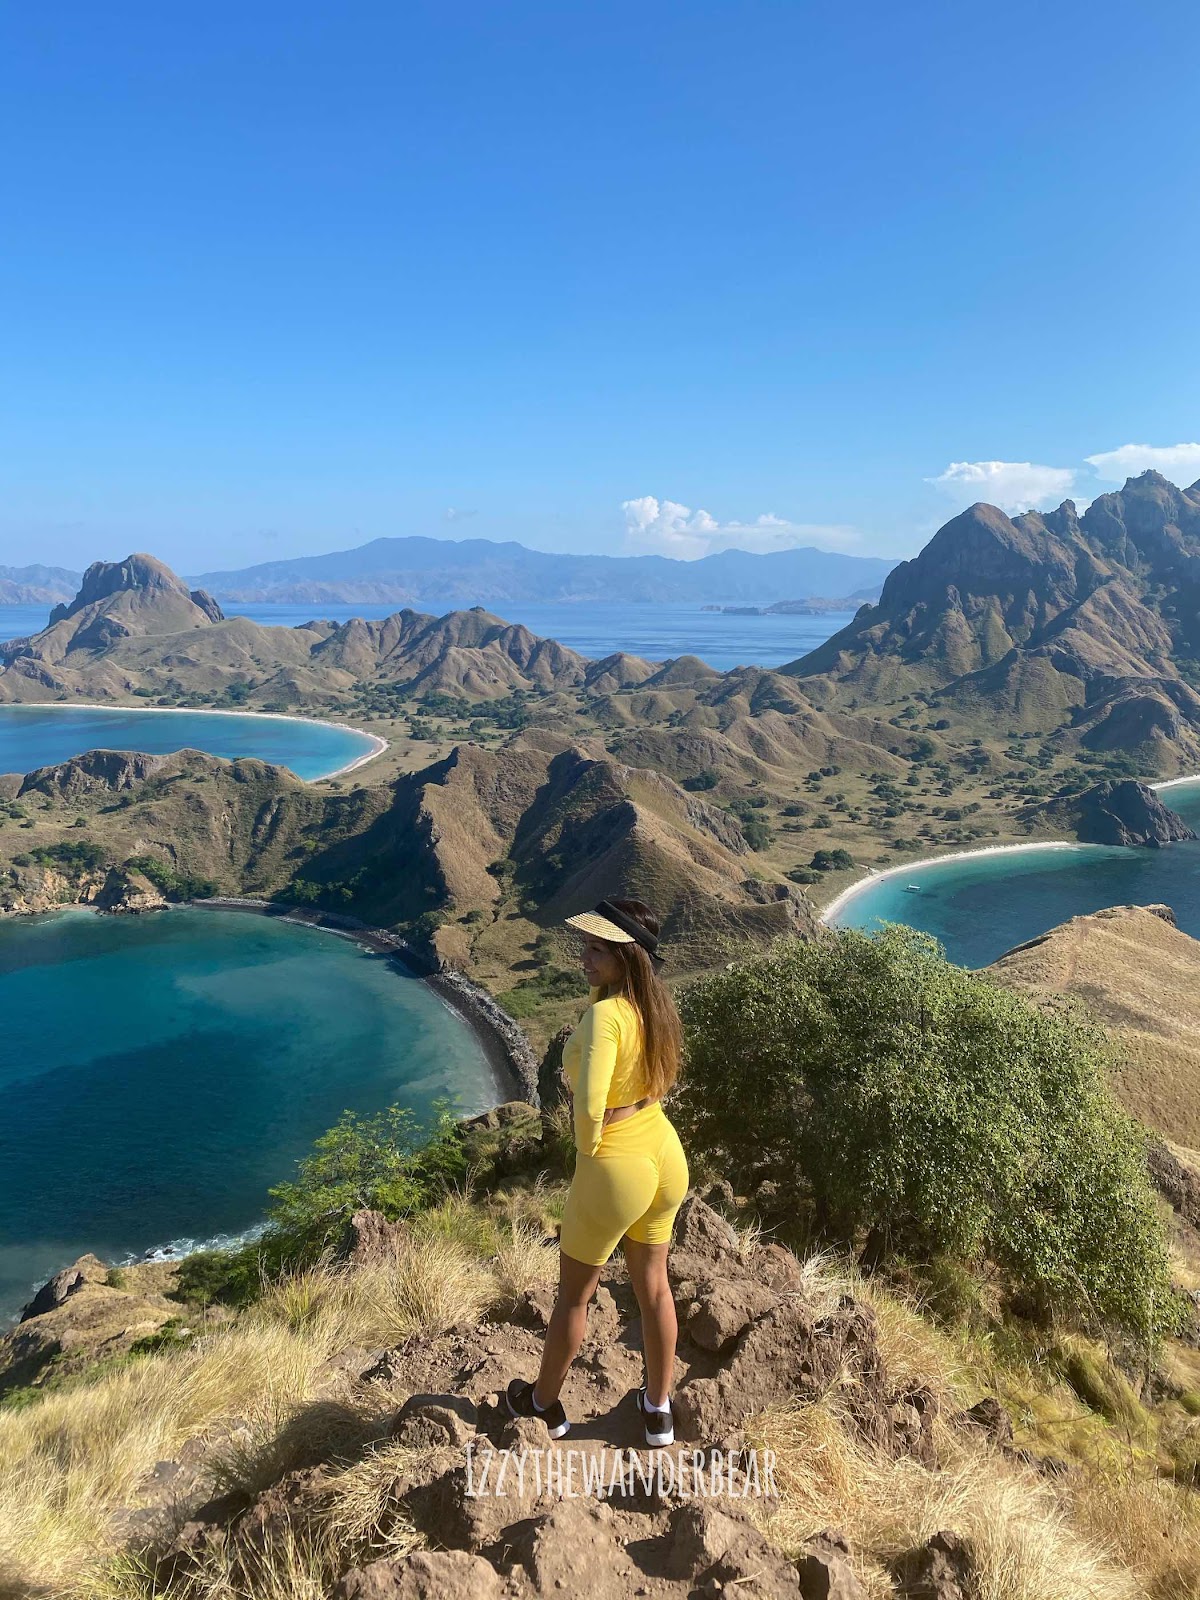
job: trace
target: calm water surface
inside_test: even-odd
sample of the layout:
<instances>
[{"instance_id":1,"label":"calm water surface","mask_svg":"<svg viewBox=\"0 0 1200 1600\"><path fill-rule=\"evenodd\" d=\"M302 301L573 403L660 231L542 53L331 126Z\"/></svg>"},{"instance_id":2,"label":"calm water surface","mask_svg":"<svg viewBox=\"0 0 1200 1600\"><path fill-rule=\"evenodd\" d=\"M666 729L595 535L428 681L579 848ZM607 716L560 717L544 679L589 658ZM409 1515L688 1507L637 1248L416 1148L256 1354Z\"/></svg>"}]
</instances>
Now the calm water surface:
<instances>
[{"instance_id":1,"label":"calm water surface","mask_svg":"<svg viewBox=\"0 0 1200 1600\"><path fill-rule=\"evenodd\" d=\"M393 959L313 928L244 913L179 908L140 917L105 917L81 909L0 924L0 1008L4 1037L0 1066L0 1324L28 1298L30 1288L89 1249L111 1262L158 1247L238 1234L260 1220L268 1187L294 1174L294 1163L347 1107L365 1113L400 1102L427 1120L435 1097L456 1095L466 1116L502 1097L474 1033L424 985L403 973Z\"/></svg>"},{"instance_id":2,"label":"calm water surface","mask_svg":"<svg viewBox=\"0 0 1200 1600\"><path fill-rule=\"evenodd\" d=\"M906 869L871 886L852 899L834 919L835 925L870 929L885 921L902 922L937 936L951 960L972 968L989 964L1006 951L1075 916L1118 904L1165 903L1173 908L1180 929L1200 939L1200 840L1153 849L1077 845L958 859ZM1166 789L1161 797L1200 833L1200 786L1200 782Z\"/></svg>"},{"instance_id":3,"label":"calm water surface","mask_svg":"<svg viewBox=\"0 0 1200 1600\"><path fill-rule=\"evenodd\" d=\"M30 706L0 706L0 772L28 773L38 767L65 761L84 751L99 748L166 754L186 747L224 758L252 757L287 767L301 778L310 781L330 775L373 751L372 739L355 729L296 718L246 714L227 715L208 712Z\"/></svg>"}]
</instances>

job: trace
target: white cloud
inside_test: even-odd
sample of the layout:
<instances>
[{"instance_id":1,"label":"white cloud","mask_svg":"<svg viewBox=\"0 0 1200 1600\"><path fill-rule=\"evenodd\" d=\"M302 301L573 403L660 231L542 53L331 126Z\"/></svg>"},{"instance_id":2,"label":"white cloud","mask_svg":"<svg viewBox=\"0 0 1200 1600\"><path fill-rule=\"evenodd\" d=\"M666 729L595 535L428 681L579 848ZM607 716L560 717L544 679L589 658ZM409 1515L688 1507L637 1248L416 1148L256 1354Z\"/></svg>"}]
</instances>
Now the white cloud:
<instances>
[{"instance_id":1,"label":"white cloud","mask_svg":"<svg viewBox=\"0 0 1200 1600\"><path fill-rule=\"evenodd\" d=\"M768 512L749 522L739 521L720 522L707 511L648 495L622 502L626 528L626 546L644 553L657 553L684 559L695 559L729 547L761 553L811 544L826 548L843 548L857 543L857 530L845 525L795 523Z\"/></svg>"},{"instance_id":2,"label":"white cloud","mask_svg":"<svg viewBox=\"0 0 1200 1600\"><path fill-rule=\"evenodd\" d=\"M1200 443L1182 443L1172 446L1155 446L1130 443L1113 450L1092 455L1084 458L1104 481L1123 483L1127 477L1136 476L1149 469L1156 470L1179 486L1187 487L1200 478Z\"/></svg>"},{"instance_id":3,"label":"white cloud","mask_svg":"<svg viewBox=\"0 0 1200 1600\"><path fill-rule=\"evenodd\" d=\"M965 506L980 500L993 504L1010 513L1036 508L1041 509L1056 505L1069 494L1076 475L1074 469L1055 467L1024 462L981 461L977 462L953 462L938 476L925 479Z\"/></svg>"}]
</instances>

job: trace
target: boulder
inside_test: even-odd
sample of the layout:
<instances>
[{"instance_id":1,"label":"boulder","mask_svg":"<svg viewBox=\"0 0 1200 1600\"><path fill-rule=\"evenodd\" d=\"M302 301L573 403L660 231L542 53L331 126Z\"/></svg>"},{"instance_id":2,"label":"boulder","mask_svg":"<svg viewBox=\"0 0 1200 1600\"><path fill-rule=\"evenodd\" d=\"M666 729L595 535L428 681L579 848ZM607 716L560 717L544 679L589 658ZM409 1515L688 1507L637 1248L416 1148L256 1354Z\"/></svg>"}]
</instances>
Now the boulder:
<instances>
[{"instance_id":1,"label":"boulder","mask_svg":"<svg viewBox=\"0 0 1200 1600\"><path fill-rule=\"evenodd\" d=\"M925 1544L907 1552L895 1563L894 1573L904 1600L972 1600L975 1591L973 1576L975 1564L970 1546L960 1535L951 1531L939 1531Z\"/></svg>"},{"instance_id":2,"label":"boulder","mask_svg":"<svg viewBox=\"0 0 1200 1600\"><path fill-rule=\"evenodd\" d=\"M845 1536L837 1530L828 1529L820 1532L807 1542L797 1561L801 1592L805 1600L865 1600L864 1591L851 1565L849 1544Z\"/></svg>"},{"instance_id":3,"label":"boulder","mask_svg":"<svg viewBox=\"0 0 1200 1600\"><path fill-rule=\"evenodd\" d=\"M168 908L168 902L160 890L144 873L132 866L111 867L92 902L96 909L116 913L140 913Z\"/></svg>"},{"instance_id":4,"label":"boulder","mask_svg":"<svg viewBox=\"0 0 1200 1600\"><path fill-rule=\"evenodd\" d=\"M378 1560L361 1569L353 1569L343 1575L332 1592L333 1600L500 1600L509 1590L497 1570L484 1558L466 1551L418 1550L406 1555Z\"/></svg>"},{"instance_id":5,"label":"boulder","mask_svg":"<svg viewBox=\"0 0 1200 1600\"><path fill-rule=\"evenodd\" d=\"M475 1434L479 1419L478 1408L467 1397L455 1394L419 1394L411 1396L405 1401L391 1427L391 1436L409 1447L434 1448L450 1445L465 1445Z\"/></svg>"},{"instance_id":6,"label":"boulder","mask_svg":"<svg viewBox=\"0 0 1200 1600\"><path fill-rule=\"evenodd\" d=\"M770 1288L747 1280L721 1278L700 1284L683 1314L683 1328L689 1338L703 1349L713 1352L723 1352L759 1316L776 1304L777 1297Z\"/></svg>"},{"instance_id":7,"label":"boulder","mask_svg":"<svg viewBox=\"0 0 1200 1600\"><path fill-rule=\"evenodd\" d=\"M82 1256L72 1265L61 1270L38 1290L31 1301L22 1309L19 1320L23 1322L48 1313L64 1303L70 1296L89 1283L107 1284L108 1267L93 1254L89 1253Z\"/></svg>"},{"instance_id":8,"label":"boulder","mask_svg":"<svg viewBox=\"0 0 1200 1600\"><path fill-rule=\"evenodd\" d=\"M686 1379L674 1396L677 1435L684 1440L699 1441L722 1437L736 1430L750 1413L793 1398L816 1399L845 1371L852 1375L850 1403L861 1423L874 1438L890 1428L886 1375L877 1342L874 1314L869 1307L849 1301L832 1314L819 1317L798 1297L781 1300L750 1324L737 1347L716 1375Z\"/></svg>"},{"instance_id":9,"label":"boulder","mask_svg":"<svg viewBox=\"0 0 1200 1600\"><path fill-rule=\"evenodd\" d=\"M718 1506L704 1499L693 1499L676 1508L669 1527L670 1546L669 1575L691 1581L699 1592L719 1592L726 1586L750 1586L749 1592L802 1600L803 1593L797 1567L766 1540L740 1509L727 1505Z\"/></svg>"},{"instance_id":10,"label":"boulder","mask_svg":"<svg viewBox=\"0 0 1200 1600\"><path fill-rule=\"evenodd\" d=\"M995 1396L985 1396L973 1405L957 1415L953 1420L961 1427L978 1432L998 1446L1009 1446L1013 1443L1014 1432L1011 1418L1001 1402Z\"/></svg>"},{"instance_id":11,"label":"boulder","mask_svg":"<svg viewBox=\"0 0 1200 1600\"><path fill-rule=\"evenodd\" d=\"M355 1266L387 1265L403 1252L409 1238L409 1227L403 1220L391 1221L378 1211L367 1209L353 1213L349 1223L349 1235L346 1250L348 1260Z\"/></svg>"}]
</instances>

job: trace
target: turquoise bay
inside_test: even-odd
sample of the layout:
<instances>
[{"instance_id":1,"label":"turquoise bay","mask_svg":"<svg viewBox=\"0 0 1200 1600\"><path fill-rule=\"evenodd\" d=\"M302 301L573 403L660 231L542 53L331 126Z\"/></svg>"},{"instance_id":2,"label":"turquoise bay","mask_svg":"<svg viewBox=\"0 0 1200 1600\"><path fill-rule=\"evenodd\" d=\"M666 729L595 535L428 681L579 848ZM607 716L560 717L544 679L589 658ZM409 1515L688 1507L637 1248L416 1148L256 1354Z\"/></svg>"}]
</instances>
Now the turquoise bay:
<instances>
[{"instance_id":1,"label":"turquoise bay","mask_svg":"<svg viewBox=\"0 0 1200 1600\"><path fill-rule=\"evenodd\" d=\"M830 919L834 926L870 929L885 921L904 923L937 936L952 961L974 968L986 965L1014 946L1035 937L1071 917L1118 904L1169 904L1181 930L1200 938L1200 844L1199 840L1154 849L1080 845L974 853L897 870L853 895ZM1163 800L1200 833L1200 780L1163 790Z\"/></svg>"},{"instance_id":2,"label":"turquoise bay","mask_svg":"<svg viewBox=\"0 0 1200 1600\"><path fill-rule=\"evenodd\" d=\"M274 918L227 911L179 908L141 917L105 917L80 909L0 925L0 1006L4 1043L0 1066L0 1323L19 1308L33 1285L89 1249L109 1260L240 1233L261 1219L267 1187L294 1173L294 1163L346 1108L368 1113L392 1103L408 1105L425 1122L438 1096L455 1097L465 1116L504 1097L475 1036L463 1020L393 960L333 934Z\"/></svg>"},{"instance_id":3,"label":"turquoise bay","mask_svg":"<svg viewBox=\"0 0 1200 1600\"><path fill-rule=\"evenodd\" d=\"M278 715L97 707L9 705L0 707L0 772L26 773L40 766L59 763L87 750L99 748L167 754L186 747L224 758L253 757L288 768L308 782L331 775L374 753L379 746L371 736L353 728L311 720Z\"/></svg>"}]
</instances>

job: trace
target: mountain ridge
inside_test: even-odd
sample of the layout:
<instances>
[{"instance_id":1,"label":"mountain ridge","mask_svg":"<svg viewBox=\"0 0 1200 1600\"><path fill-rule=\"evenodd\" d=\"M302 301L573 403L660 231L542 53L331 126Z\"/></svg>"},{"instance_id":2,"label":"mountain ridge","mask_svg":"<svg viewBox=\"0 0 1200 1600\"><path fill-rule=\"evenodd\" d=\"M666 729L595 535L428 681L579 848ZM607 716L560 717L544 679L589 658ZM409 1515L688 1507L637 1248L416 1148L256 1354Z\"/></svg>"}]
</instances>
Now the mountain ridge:
<instances>
[{"instance_id":1,"label":"mountain ridge","mask_svg":"<svg viewBox=\"0 0 1200 1600\"><path fill-rule=\"evenodd\" d=\"M851 592L880 584L895 563L885 558L845 554L804 547L761 554L737 550L722 551L691 561L656 555L620 556L541 552L511 541L433 539L422 535L377 539L354 549L205 573L188 580L227 601L332 604L411 602L425 604L495 604L507 601L548 602L566 600L682 601L769 600Z\"/></svg>"}]
</instances>

